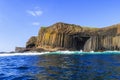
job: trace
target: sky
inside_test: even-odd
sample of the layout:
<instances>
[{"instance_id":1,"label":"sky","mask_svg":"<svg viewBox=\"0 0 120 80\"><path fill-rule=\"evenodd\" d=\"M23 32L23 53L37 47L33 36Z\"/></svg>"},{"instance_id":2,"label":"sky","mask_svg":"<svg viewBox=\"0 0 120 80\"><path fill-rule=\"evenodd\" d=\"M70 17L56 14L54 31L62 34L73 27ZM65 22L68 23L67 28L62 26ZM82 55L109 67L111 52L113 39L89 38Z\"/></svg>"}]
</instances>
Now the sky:
<instances>
[{"instance_id":1,"label":"sky","mask_svg":"<svg viewBox=\"0 0 120 80\"><path fill-rule=\"evenodd\" d=\"M25 47L27 40L32 36L37 36L39 30L41 26L48 26L53 24L57 22L62 22L80 25L82 26L99 27L104 27L120 23L120 0L0 0L0 52L3 51L14 51L15 47L19 46L21 47Z\"/></svg>"}]
</instances>

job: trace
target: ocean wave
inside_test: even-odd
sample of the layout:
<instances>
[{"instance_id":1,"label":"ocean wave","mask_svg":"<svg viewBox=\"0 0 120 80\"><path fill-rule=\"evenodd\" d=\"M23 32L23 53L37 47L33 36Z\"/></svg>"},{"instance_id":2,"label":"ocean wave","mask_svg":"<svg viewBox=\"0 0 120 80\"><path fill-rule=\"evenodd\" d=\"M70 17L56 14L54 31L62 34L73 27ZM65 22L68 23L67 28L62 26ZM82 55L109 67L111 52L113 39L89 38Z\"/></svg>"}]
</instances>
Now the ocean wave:
<instances>
[{"instance_id":1,"label":"ocean wave","mask_svg":"<svg viewBox=\"0 0 120 80\"><path fill-rule=\"evenodd\" d=\"M0 54L0 57L7 56L30 56L39 55L52 54L82 54L80 55L87 54L120 54L120 51L110 51L96 52L92 51L88 52L85 52L81 51L83 52L79 51L57 51L53 52L39 52L41 53L37 52L33 52L19 53L6 53Z\"/></svg>"},{"instance_id":2,"label":"ocean wave","mask_svg":"<svg viewBox=\"0 0 120 80\"><path fill-rule=\"evenodd\" d=\"M37 53L33 52L29 52L27 53L8 53L0 54L0 57L7 56L27 56L34 55L32 56L36 55L40 55L47 54L50 52L43 52L39 53L35 52Z\"/></svg>"}]
</instances>

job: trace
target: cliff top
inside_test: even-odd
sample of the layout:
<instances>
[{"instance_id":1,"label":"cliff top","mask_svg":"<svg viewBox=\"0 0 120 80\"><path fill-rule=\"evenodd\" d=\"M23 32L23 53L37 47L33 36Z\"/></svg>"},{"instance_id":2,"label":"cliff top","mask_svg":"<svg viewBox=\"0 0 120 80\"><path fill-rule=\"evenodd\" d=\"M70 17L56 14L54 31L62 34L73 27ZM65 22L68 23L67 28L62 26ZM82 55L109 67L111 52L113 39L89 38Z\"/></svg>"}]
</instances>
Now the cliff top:
<instances>
[{"instance_id":1,"label":"cliff top","mask_svg":"<svg viewBox=\"0 0 120 80\"><path fill-rule=\"evenodd\" d=\"M98 28L93 28L87 27L83 27L79 25L71 24L61 22L57 22L59 23L56 23L50 26L46 27L41 27L40 32L39 30L39 35L43 33L43 32L52 33L60 33L72 35L73 34L83 33L84 35L84 33L88 35L94 35L92 34L96 32L100 29Z\"/></svg>"},{"instance_id":2,"label":"cliff top","mask_svg":"<svg viewBox=\"0 0 120 80\"><path fill-rule=\"evenodd\" d=\"M99 29L98 32L100 35L114 35L112 36L116 35L119 35L120 33L120 24L116 24L111 26L110 26Z\"/></svg>"},{"instance_id":3,"label":"cliff top","mask_svg":"<svg viewBox=\"0 0 120 80\"><path fill-rule=\"evenodd\" d=\"M42 34L43 32L54 33L61 33L70 35L77 34L81 33L79 34L84 33L81 35L91 35L89 36L94 35L106 35L104 36L109 35L114 35L112 36L116 35L120 35L120 24L117 24L110 26L102 28L95 28L89 27L85 27L78 25L65 23L61 22L58 22L50 26L46 27L41 27L41 28L38 35Z\"/></svg>"}]
</instances>

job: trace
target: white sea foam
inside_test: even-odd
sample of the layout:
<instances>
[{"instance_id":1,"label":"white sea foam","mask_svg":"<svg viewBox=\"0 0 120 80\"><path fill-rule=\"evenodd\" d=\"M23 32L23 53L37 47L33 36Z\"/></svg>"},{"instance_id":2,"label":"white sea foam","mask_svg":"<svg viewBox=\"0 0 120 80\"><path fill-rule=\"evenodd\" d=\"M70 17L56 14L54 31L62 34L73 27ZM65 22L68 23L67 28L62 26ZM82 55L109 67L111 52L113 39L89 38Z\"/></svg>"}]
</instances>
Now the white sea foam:
<instances>
[{"instance_id":1,"label":"white sea foam","mask_svg":"<svg viewBox=\"0 0 120 80\"><path fill-rule=\"evenodd\" d=\"M94 53L94 51L89 51L92 53Z\"/></svg>"},{"instance_id":2,"label":"white sea foam","mask_svg":"<svg viewBox=\"0 0 120 80\"><path fill-rule=\"evenodd\" d=\"M36 55L40 55L47 54L50 52L45 52L37 53L33 52L35 53L29 52L27 53L6 53L0 54L0 57L7 56L27 56L34 55L32 56Z\"/></svg>"},{"instance_id":3,"label":"white sea foam","mask_svg":"<svg viewBox=\"0 0 120 80\"><path fill-rule=\"evenodd\" d=\"M41 53L37 52L33 52L19 53L4 53L0 54L0 57L7 56L31 56L38 55L51 54L82 54L80 55L89 54L120 54L120 51L111 51L97 52L92 51L88 52L85 52L81 51L83 52L79 51L58 51L54 52L39 52Z\"/></svg>"}]
</instances>

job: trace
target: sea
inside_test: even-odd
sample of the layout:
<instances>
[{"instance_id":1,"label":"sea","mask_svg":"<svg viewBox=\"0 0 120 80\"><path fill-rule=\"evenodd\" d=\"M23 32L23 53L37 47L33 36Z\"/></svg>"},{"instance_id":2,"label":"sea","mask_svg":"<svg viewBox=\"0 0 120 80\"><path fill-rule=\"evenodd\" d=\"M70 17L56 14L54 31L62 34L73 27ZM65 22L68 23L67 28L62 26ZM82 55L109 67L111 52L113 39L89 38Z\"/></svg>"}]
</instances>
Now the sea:
<instances>
[{"instance_id":1,"label":"sea","mask_svg":"<svg viewBox=\"0 0 120 80\"><path fill-rule=\"evenodd\" d=\"M0 56L0 80L120 80L120 51L111 51L97 52L91 51L91 52L73 51L57 51L55 52L45 52L37 53L39 52L13 53L1 53Z\"/></svg>"}]
</instances>

